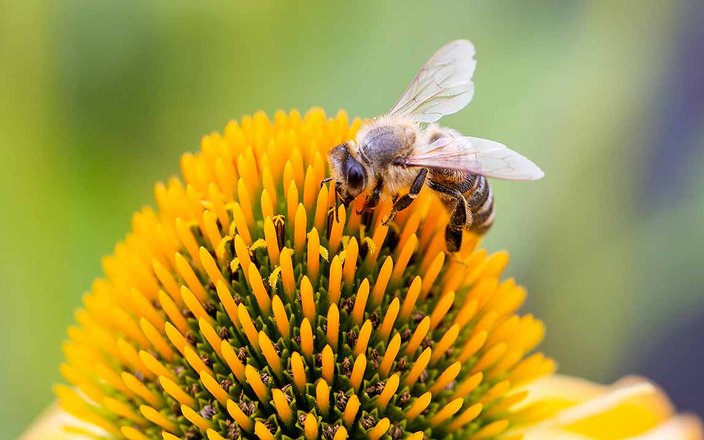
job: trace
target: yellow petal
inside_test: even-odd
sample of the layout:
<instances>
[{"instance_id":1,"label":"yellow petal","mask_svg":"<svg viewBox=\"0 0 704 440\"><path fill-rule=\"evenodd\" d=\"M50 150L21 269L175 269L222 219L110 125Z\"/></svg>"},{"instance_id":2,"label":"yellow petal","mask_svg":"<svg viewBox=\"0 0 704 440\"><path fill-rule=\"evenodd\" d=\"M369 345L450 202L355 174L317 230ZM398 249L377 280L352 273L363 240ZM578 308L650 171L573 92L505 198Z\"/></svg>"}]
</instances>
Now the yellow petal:
<instances>
[{"instance_id":1,"label":"yellow petal","mask_svg":"<svg viewBox=\"0 0 704 440\"><path fill-rule=\"evenodd\" d=\"M97 436L106 436L106 433L93 425L84 422L72 416L61 409L57 404L53 404L42 413L38 417L32 425L18 440L52 440L91 439Z\"/></svg>"},{"instance_id":2,"label":"yellow petal","mask_svg":"<svg viewBox=\"0 0 704 440\"><path fill-rule=\"evenodd\" d=\"M591 383L585 380L563 376L554 376L535 383L529 387L530 396L525 405L538 401L545 402L551 416L539 424L523 431L525 440L549 439L597 439L604 440L632 438L655 440L664 439L677 440L702 439L701 423L697 418L686 416L673 416L674 410L666 395L656 386L643 378L629 377L609 386Z\"/></svg>"}]
</instances>

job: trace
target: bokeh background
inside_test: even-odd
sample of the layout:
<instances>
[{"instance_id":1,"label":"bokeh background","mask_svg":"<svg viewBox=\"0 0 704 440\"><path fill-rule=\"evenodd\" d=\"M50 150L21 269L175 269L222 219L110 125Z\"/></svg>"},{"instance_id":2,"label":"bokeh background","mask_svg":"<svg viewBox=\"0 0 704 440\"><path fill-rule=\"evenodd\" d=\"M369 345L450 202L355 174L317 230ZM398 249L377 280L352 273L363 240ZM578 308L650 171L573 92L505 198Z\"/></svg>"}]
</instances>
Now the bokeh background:
<instances>
[{"instance_id":1,"label":"bokeh background","mask_svg":"<svg viewBox=\"0 0 704 440\"><path fill-rule=\"evenodd\" d=\"M344 106L352 115L373 116L388 109L423 62L441 45L454 38L470 38L477 47L476 95L469 108L444 122L469 134L500 140L535 160L547 171L546 179L530 184L495 182L499 219L485 243L490 250L509 249L513 256L509 272L530 288L526 310L544 319L549 329L543 349L558 360L562 372L608 383L627 373L647 374L665 387L680 409L704 413L704 119L704 4L699 0L650 1L438 2L333 2L97 2L87 1L0 2L0 438L14 438L52 398L51 385L57 381L62 339L83 294L100 271L100 260L128 230L131 213L144 204L153 204L152 183L178 172L179 153L198 148L200 136L254 111L324 106L331 113Z\"/></svg>"}]
</instances>

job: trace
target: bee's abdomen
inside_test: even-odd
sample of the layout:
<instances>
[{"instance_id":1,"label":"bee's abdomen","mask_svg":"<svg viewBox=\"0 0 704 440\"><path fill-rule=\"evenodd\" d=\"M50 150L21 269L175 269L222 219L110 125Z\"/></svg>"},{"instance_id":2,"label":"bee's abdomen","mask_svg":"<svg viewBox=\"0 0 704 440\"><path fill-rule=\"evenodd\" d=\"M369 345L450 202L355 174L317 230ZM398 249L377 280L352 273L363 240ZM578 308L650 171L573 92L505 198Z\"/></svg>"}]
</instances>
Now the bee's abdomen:
<instances>
[{"instance_id":1,"label":"bee's abdomen","mask_svg":"<svg viewBox=\"0 0 704 440\"><path fill-rule=\"evenodd\" d=\"M472 231L479 234L484 234L492 226L494 219L494 201L491 186L485 177L478 175L474 175L467 180L468 184L471 180L471 187L464 194L469 209L472 215L472 222L468 224L468 230Z\"/></svg>"}]
</instances>

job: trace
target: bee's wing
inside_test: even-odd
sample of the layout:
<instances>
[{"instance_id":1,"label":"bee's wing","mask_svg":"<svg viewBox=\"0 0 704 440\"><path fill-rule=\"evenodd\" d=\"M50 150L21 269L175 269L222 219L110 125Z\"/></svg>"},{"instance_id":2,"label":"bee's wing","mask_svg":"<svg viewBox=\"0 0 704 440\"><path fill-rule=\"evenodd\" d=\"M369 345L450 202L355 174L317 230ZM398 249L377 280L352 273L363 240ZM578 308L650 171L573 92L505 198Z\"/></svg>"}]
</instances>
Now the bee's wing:
<instances>
[{"instance_id":1,"label":"bee's wing","mask_svg":"<svg viewBox=\"0 0 704 440\"><path fill-rule=\"evenodd\" d=\"M474 58L475 49L472 43L466 40L456 40L445 45L436 52L421 69L389 113L393 115L408 115L414 118L417 122L428 123L436 122L443 116L457 112L466 106L472 98L474 89L472 78L476 65Z\"/></svg>"},{"instance_id":2,"label":"bee's wing","mask_svg":"<svg viewBox=\"0 0 704 440\"><path fill-rule=\"evenodd\" d=\"M544 172L530 160L500 143L485 139L470 137L455 137L447 136L439 139L424 147L418 147L415 153L405 161L405 165L415 167L425 167L437 169L450 169L464 171L489 177L512 180L536 180L544 177Z\"/></svg>"}]
</instances>

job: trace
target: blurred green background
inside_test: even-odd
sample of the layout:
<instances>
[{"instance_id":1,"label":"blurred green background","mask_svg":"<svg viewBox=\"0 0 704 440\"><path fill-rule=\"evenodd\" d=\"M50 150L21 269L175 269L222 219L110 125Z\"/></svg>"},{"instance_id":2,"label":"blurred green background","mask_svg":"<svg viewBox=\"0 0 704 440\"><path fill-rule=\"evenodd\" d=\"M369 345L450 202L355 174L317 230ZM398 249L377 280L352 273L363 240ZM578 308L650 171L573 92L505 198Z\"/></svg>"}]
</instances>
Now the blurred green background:
<instances>
[{"instance_id":1,"label":"blurred green background","mask_svg":"<svg viewBox=\"0 0 704 440\"><path fill-rule=\"evenodd\" d=\"M352 115L372 116L387 111L420 65L441 45L454 38L470 38L477 47L476 95L469 108L444 122L469 134L500 140L539 163L548 177L533 184L495 182L499 218L485 245L491 250L506 248L513 254L509 273L530 288L526 310L545 320L549 331L543 349L558 360L562 372L607 382L632 372L647 373L666 387L681 408L701 411L703 342L704 326L704 172L704 8L699 0L672 1L414 2L319 2L105 2L81 1L0 3L0 316L0 438L13 438L52 399L51 384L59 379L60 345L82 294L100 272L100 260L128 230L131 213L144 204L153 204L152 184L177 172L180 152L197 149L201 135L223 128L228 120L257 111L321 106L333 113L344 106Z\"/></svg>"}]
</instances>

